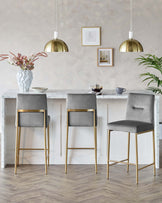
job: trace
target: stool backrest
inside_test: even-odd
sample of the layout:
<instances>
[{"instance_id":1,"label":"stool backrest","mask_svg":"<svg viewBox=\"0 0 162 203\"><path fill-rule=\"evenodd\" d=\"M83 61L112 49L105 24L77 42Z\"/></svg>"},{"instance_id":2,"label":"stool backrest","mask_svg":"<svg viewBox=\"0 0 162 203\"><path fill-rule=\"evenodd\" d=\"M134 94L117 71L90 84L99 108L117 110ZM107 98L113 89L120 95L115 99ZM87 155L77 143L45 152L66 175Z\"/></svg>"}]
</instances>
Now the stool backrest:
<instances>
[{"instance_id":1,"label":"stool backrest","mask_svg":"<svg viewBox=\"0 0 162 203\"><path fill-rule=\"evenodd\" d=\"M30 109L34 110L39 109L43 109L47 110L47 101L46 94L18 94L17 97L17 108L20 109Z\"/></svg>"},{"instance_id":2,"label":"stool backrest","mask_svg":"<svg viewBox=\"0 0 162 203\"><path fill-rule=\"evenodd\" d=\"M41 109L46 110L45 115L46 113L46 120L47 122L47 99L46 94L18 94L17 97L17 109L30 110L39 110ZM19 114L18 125L21 126L37 127L45 125L44 124L44 115L43 113L35 112L29 112L31 113L26 112L22 112L20 113ZM47 126L47 123L46 124Z\"/></svg>"},{"instance_id":3,"label":"stool backrest","mask_svg":"<svg viewBox=\"0 0 162 203\"><path fill-rule=\"evenodd\" d=\"M128 98L127 108L126 119L129 120L133 120L150 123L154 123L154 98L155 96L151 94L132 93L129 93Z\"/></svg>"},{"instance_id":4,"label":"stool backrest","mask_svg":"<svg viewBox=\"0 0 162 203\"><path fill-rule=\"evenodd\" d=\"M97 110L96 99L96 95L94 94L68 94L67 97L67 109L95 109L95 123L97 126ZM68 125L71 126L92 126L94 125L93 118L93 112L69 112L68 115Z\"/></svg>"}]
</instances>

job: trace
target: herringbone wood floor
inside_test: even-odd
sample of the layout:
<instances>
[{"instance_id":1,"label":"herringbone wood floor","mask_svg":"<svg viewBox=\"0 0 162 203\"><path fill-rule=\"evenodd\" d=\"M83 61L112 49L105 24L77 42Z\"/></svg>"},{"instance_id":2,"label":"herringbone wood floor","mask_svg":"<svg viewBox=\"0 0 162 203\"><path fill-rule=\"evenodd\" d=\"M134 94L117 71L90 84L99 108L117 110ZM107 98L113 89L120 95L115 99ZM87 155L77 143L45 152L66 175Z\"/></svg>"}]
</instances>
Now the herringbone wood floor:
<instances>
[{"instance_id":1,"label":"herringbone wood floor","mask_svg":"<svg viewBox=\"0 0 162 203\"><path fill-rule=\"evenodd\" d=\"M49 166L47 176L44 175L44 166L40 165L23 165L18 168L18 173L15 177L13 167L10 167L0 170L0 203L11 203L9 202L18 203L55 203L59 202L72 203L82 202L89 203L103 203L107 202L120 203L149 202L151 203L162 202L162 169L157 170L157 176L154 178L152 171L152 167L141 171L139 177L139 186L136 185L135 174L135 168L132 166L129 173L126 172L126 166L112 166L110 170L110 180L106 180L106 165L98 165L98 174L94 174L94 165L68 165L68 175L64 174L64 165L57 165Z\"/></svg>"},{"instance_id":2,"label":"herringbone wood floor","mask_svg":"<svg viewBox=\"0 0 162 203\"><path fill-rule=\"evenodd\" d=\"M32 165L27 165L18 167L18 175L15 176L13 167L9 167L4 169L0 169L0 203L55 203L59 202L66 203L112 203L142 203L162 203L162 168L158 170L155 178L152 174L152 167L148 168L139 172L139 185L136 185L135 181L135 167L130 167L130 172L126 173L126 166L112 166L110 169L110 180L106 180L106 165L99 165L97 176L94 172L94 165L68 165L68 175L64 175L64 165L56 165L48 167L48 175L44 176L44 166ZM162 140L160 144L161 152L161 168L162 166Z\"/></svg>"}]
</instances>

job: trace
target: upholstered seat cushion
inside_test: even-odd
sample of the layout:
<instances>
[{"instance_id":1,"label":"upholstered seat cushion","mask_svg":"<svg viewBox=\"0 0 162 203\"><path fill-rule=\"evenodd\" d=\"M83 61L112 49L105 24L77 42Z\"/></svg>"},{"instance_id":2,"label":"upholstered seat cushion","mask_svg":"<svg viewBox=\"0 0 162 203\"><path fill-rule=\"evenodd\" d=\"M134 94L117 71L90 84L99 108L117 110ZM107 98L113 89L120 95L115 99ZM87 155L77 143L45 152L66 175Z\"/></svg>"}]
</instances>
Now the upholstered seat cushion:
<instances>
[{"instance_id":1,"label":"upholstered seat cushion","mask_svg":"<svg viewBox=\"0 0 162 203\"><path fill-rule=\"evenodd\" d=\"M154 128L153 124L151 123L144 122L132 120L119 120L121 121L117 121L109 123L108 124L108 129L110 130L117 131L130 132L134 133L138 133L150 130L153 130Z\"/></svg>"},{"instance_id":2,"label":"upholstered seat cushion","mask_svg":"<svg viewBox=\"0 0 162 203\"><path fill-rule=\"evenodd\" d=\"M44 114L42 113L20 113L19 116L19 121L18 126L21 127L44 127ZM47 116L46 128L47 127L48 127L50 120L50 116Z\"/></svg>"}]
</instances>

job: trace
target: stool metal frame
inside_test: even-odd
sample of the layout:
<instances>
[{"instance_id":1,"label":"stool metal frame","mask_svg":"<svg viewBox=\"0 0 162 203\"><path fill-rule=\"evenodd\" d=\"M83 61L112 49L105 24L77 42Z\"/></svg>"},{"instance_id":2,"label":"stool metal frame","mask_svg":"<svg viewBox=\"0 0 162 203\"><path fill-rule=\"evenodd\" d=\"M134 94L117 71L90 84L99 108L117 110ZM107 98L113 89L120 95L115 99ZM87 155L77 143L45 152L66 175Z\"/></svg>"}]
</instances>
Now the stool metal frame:
<instances>
[{"instance_id":1,"label":"stool metal frame","mask_svg":"<svg viewBox=\"0 0 162 203\"><path fill-rule=\"evenodd\" d=\"M45 174L47 174L47 151L48 153L48 166L49 164L49 150L50 146L49 133L49 126L48 124L47 131L47 144L46 141L46 113L45 115L46 111L45 109L41 109L35 110L37 109L32 110L26 109L18 109L17 111L17 115L16 132L16 142L15 159L15 174L17 174L17 165L19 165L19 154L20 150L44 150L45 152ZM21 127L18 126L19 120L19 113L27 113L25 112L36 113L43 113L44 115L44 148L21 148L20 145L21 131ZM48 148L47 146L48 144Z\"/></svg>"},{"instance_id":2,"label":"stool metal frame","mask_svg":"<svg viewBox=\"0 0 162 203\"><path fill-rule=\"evenodd\" d=\"M114 160L110 160L110 135L113 130L108 130L108 142L107 159L107 179L109 179L109 166L111 166L119 163L126 164L127 166L127 172L129 172L129 165L135 165L136 167L136 182L138 185L138 171L139 171L145 168L153 165L154 167L154 177L156 174L155 157L155 135L154 130L148 131L137 133L135 133L135 137L136 153L136 163L129 163L129 159L130 145L130 132L128 132L128 146L127 159L122 160L118 161ZM138 166L138 135L145 133L147 133L148 132L152 132L153 140L153 163L146 165L140 168ZM111 165L110 162L113 162Z\"/></svg>"},{"instance_id":3,"label":"stool metal frame","mask_svg":"<svg viewBox=\"0 0 162 203\"><path fill-rule=\"evenodd\" d=\"M90 150L95 150L95 173L97 173L97 129L95 121L96 121L95 109L67 109L67 129L66 144L66 153L65 168L65 173L67 173L67 164L68 154L68 150L78 150L76 149L83 150L81 149L87 150L85 149ZM69 129L68 122L69 122L68 120L69 116L69 112L93 112L93 120L94 136L94 146L95 144L94 148L80 148L68 147L68 143Z\"/></svg>"}]
</instances>

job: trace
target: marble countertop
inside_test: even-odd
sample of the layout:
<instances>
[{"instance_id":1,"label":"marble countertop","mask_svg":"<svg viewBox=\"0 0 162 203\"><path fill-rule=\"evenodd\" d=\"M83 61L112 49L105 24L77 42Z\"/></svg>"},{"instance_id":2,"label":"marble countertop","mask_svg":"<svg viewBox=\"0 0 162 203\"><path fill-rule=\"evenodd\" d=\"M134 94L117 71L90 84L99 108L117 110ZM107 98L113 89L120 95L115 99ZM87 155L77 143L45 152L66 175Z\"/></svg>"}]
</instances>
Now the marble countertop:
<instances>
[{"instance_id":1,"label":"marble countertop","mask_svg":"<svg viewBox=\"0 0 162 203\"><path fill-rule=\"evenodd\" d=\"M121 95L117 95L115 90L109 90L105 89L102 91L102 95L97 95L97 99L127 99L129 91L130 92L146 93L148 94L152 92L145 90L136 90L128 91L124 93ZM57 90L50 90L50 89L45 92L47 94L47 98L50 99L66 99L68 93L89 93L89 90L79 90L75 89ZM16 98L18 93L19 93L18 90L9 90L3 94L2 97L4 99L12 99ZM37 92L31 91L27 93L34 94Z\"/></svg>"}]
</instances>

